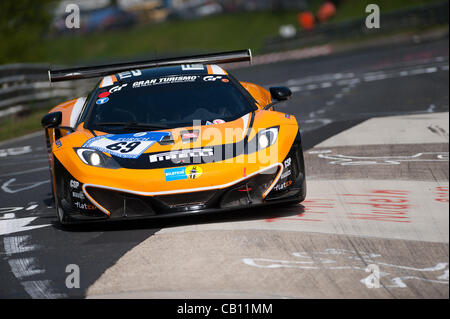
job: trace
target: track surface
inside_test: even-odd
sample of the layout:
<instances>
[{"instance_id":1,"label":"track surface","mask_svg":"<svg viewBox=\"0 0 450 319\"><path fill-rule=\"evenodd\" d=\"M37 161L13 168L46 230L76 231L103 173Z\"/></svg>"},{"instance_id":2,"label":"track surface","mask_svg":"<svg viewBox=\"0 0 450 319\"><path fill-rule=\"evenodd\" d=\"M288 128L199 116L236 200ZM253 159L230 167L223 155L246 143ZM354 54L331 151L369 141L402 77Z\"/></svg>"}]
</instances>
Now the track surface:
<instances>
[{"instance_id":1,"label":"track surface","mask_svg":"<svg viewBox=\"0 0 450 319\"><path fill-rule=\"evenodd\" d=\"M435 42L343 54L304 61L292 61L235 70L233 75L242 80L270 85L287 85L294 91L293 98L277 110L295 114L302 128L308 183L308 197L302 205L282 208L195 216L151 222L131 222L60 229L55 221L43 134L0 144L0 298L146 297L163 298L403 298L448 298L449 229L448 214L448 108L449 102L448 39ZM80 266L81 288L68 289L65 284L69 263ZM379 288L369 288L364 282L374 267L380 270Z\"/></svg>"}]
</instances>

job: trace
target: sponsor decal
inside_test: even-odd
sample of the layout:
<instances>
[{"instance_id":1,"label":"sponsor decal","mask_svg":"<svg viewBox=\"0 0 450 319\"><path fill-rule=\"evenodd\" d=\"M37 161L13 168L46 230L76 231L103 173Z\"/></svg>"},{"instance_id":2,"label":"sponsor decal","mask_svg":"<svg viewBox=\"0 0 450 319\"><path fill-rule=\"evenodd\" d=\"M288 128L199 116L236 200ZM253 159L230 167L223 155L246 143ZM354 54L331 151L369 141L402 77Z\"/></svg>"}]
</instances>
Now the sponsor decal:
<instances>
[{"instance_id":1,"label":"sponsor decal","mask_svg":"<svg viewBox=\"0 0 450 319\"><path fill-rule=\"evenodd\" d=\"M199 133L199 130L184 130L186 131L181 131L180 133L182 140L182 142L189 142L196 141L198 137Z\"/></svg>"},{"instance_id":2,"label":"sponsor decal","mask_svg":"<svg viewBox=\"0 0 450 319\"><path fill-rule=\"evenodd\" d=\"M169 77L165 77L154 79L150 79L143 81L137 81L133 83L132 87L135 88L165 84L181 83L190 82L194 82L197 80L198 76L171 76Z\"/></svg>"},{"instance_id":3,"label":"sponsor decal","mask_svg":"<svg viewBox=\"0 0 450 319\"><path fill-rule=\"evenodd\" d=\"M121 80L127 78L134 77L142 75L142 73L141 71L137 69L138 70L134 70L122 72L118 74L118 75Z\"/></svg>"},{"instance_id":4,"label":"sponsor decal","mask_svg":"<svg viewBox=\"0 0 450 319\"><path fill-rule=\"evenodd\" d=\"M213 123L209 121L206 121L206 125L212 125Z\"/></svg>"},{"instance_id":5,"label":"sponsor decal","mask_svg":"<svg viewBox=\"0 0 450 319\"><path fill-rule=\"evenodd\" d=\"M80 183L78 181L74 180L70 180L70 181L69 183L71 188L76 188L74 189L78 188Z\"/></svg>"},{"instance_id":6,"label":"sponsor decal","mask_svg":"<svg viewBox=\"0 0 450 319\"><path fill-rule=\"evenodd\" d=\"M194 165L186 167L186 175L191 179L195 179L201 176L203 172L203 170L200 166L196 165Z\"/></svg>"},{"instance_id":7,"label":"sponsor decal","mask_svg":"<svg viewBox=\"0 0 450 319\"><path fill-rule=\"evenodd\" d=\"M289 114L285 114L285 118L290 119L291 117L291 115Z\"/></svg>"},{"instance_id":8,"label":"sponsor decal","mask_svg":"<svg viewBox=\"0 0 450 319\"><path fill-rule=\"evenodd\" d=\"M89 204L78 202L74 202L74 204L78 209L89 210L94 210L97 208L94 206Z\"/></svg>"},{"instance_id":9,"label":"sponsor decal","mask_svg":"<svg viewBox=\"0 0 450 319\"><path fill-rule=\"evenodd\" d=\"M149 158L151 163L161 162L166 161L171 161L175 163L182 163L186 162L187 163L191 161L191 158L201 158L210 157L214 155L213 148L206 148L204 149L197 149L183 150L167 152L155 154L150 155Z\"/></svg>"},{"instance_id":10,"label":"sponsor decal","mask_svg":"<svg viewBox=\"0 0 450 319\"><path fill-rule=\"evenodd\" d=\"M85 197L83 193L81 192L72 192L72 197L75 198L81 199L85 199Z\"/></svg>"},{"instance_id":11,"label":"sponsor decal","mask_svg":"<svg viewBox=\"0 0 450 319\"><path fill-rule=\"evenodd\" d=\"M222 76L218 76L208 75L209 76L204 76L203 79L205 81L215 81L222 78Z\"/></svg>"},{"instance_id":12,"label":"sponsor decal","mask_svg":"<svg viewBox=\"0 0 450 319\"><path fill-rule=\"evenodd\" d=\"M278 184L273 188L275 191L279 191L285 189L291 185L292 183L292 181L288 180L290 181L287 181L283 183Z\"/></svg>"},{"instance_id":13,"label":"sponsor decal","mask_svg":"<svg viewBox=\"0 0 450 319\"><path fill-rule=\"evenodd\" d=\"M160 142L164 137L170 134L169 132L139 132L141 133L119 134L109 134L92 138L85 142L82 146L84 148L92 148L118 157L127 158L137 158L145 151L156 142Z\"/></svg>"},{"instance_id":14,"label":"sponsor decal","mask_svg":"<svg viewBox=\"0 0 450 319\"><path fill-rule=\"evenodd\" d=\"M165 179L166 181L185 180L189 178L190 179L195 179L201 176L203 172L203 170L200 166L196 165L191 165L191 166L175 168L165 169L164 171Z\"/></svg>"},{"instance_id":15,"label":"sponsor decal","mask_svg":"<svg viewBox=\"0 0 450 319\"><path fill-rule=\"evenodd\" d=\"M103 97L105 98L99 98L96 102L97 105L99 105L107 103L109 100L109 98L107 97Z\"/></svg>"},{"instance_id":16,"label":"sponsor decal","mask_svg":"<svg viewBox=\"0 0 450 319\"><path fill-rule=\"evenodd\" d=\"M280 178L281 179L283 179L291 175L291 170L288 170L282 174Z\"/></svg>"},{"instance_id":17,"label":"sponsor decal","mask_svg":"<svg viewBox=\"0 0 450 319\"><path fill-rule=\"evenodd\" d=\"M185 171L185 167L182 167L178 168L164 169L165 180L168 181L182 180L187 179L187 176Z\"/></svg>"},{"instance_id":18,"label":"sponsor decal","mask_svg":"<svg viewBox=\"0 0 450 319\"><path fill-rule=\"evenodd\" d=\"M199 70L204 70L204 66L201 64L188 64L186 65L181 65L181 69L184 71L189 71L196 70L201 71Z\"/></svg>"},{"instance_id":19,"label":"sponsor decal","mask_svg":"<svg viewBox=\"0 0 450 319\"><path fill-rule=\"evenodd\" d=\"M290 166L291 164L291 158L287 158L284 162L284 167L286 168Z\"/></svg>"},{"instance_id":20,"label":"sponsor decal","mask_svg":"<svg viewBox=\"0 0 450 319\"><path fill-rule=\"evenodd\" d=\"M110 94L110 92L106 91L107 92L103 92L98 95L99 98L104 98L109 96Z\"/></svg>"},{"instance_id":21,"label":"sponsor decal","mask_svg":"<svg viewBox=\"0 0 450 319\"><path fill-rule=\"evenodd\" d=\"M192 132L190 133L184 133L182 136L183 139L191 139L196 138L198 137L198 133L196 132Z\"/></svg>"},{"instance_id":22,"label":"sponsor decal","mask_svg":"<svg viewBox=\"0 0 450 319\"><path fill-rule=\"evenodd\" d=\"M220 80L223 82L228 83L229 81L229 80L225 78Z\"/></svg>"},{"instance_id":23,"label":"sponsor decal","mask_svg":"<svg viewBox=\"0 0 450 319\"><path fill-rule=\"evenodd\" d=\"M109 91L109 93L114 93L119 91L123 88L127 86L127 83L124 84L112 87Z\"/></svg>"},{"instance_id":24,"label":"sponsor decal","mask_svg":"<svg viewBox=\"0 0 450 319\"><path fill-rule=\"evenodd\" d=\"M62 146L62 144L60 140L56 140L55 143L57 147L58 148Z\"/></svg>"},{"instance_id":25,"label":"sponsor decal","mask_svg":"<svg viewBox=\"0 0 450 319\"><path fill-rule=\"evenodd\" d=\"M214 121L213 119L213 124L222 124L226 122L222 119L215 119Z\"/></svg>"}]
</instances>

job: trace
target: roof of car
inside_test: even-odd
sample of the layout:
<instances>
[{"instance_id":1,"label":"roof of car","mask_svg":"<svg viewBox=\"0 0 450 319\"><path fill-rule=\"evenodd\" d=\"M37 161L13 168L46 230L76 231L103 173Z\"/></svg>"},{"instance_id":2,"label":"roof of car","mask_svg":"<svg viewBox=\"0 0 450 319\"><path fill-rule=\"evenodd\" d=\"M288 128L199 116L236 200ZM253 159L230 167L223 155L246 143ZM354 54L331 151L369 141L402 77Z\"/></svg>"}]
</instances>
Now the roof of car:
<instances>
[{"instance_id":1,"label":"roof of car","mask_svg":"<svg viewBox=\"0 0 450 319\"><path fill-rule=\"evenodd\" d=\"M104 77L100 83L99 88L108 87L119 82L125 83L140 80L144 80L167 76L199 75L227 75L227 73L224 69L217 65L188 64L186 65L181 65L153 68L131 70Z\"/></svg>"}]
</instances>

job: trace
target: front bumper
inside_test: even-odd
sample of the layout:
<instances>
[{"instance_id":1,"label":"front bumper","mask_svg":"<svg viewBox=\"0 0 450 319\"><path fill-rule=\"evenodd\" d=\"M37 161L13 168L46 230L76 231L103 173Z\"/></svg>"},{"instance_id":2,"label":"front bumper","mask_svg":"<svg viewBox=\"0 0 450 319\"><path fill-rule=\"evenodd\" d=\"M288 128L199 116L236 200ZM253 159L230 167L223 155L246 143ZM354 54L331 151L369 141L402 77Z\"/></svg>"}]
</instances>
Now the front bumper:
<instances>
[{"instance_id":1,"label":"front bumper","mask_svg":"<svg viewBox=\"0 0 450 319\"><path fill-rule=\"evenodd\" d=\"M282 163L274 165L228 185L223 185L206 189L198 189L180 193L144 193L106 187L100 185L82 184L71 176L69 172L56 160L55 169L59 177L57 184L57 191L58 201L66 214L66 222L71 223L93 221L120 220L172 217L202 213L220 212L303 201L306 194L306 188L303 158L300 136L299 134L290 151Z\"/></svg>"}]
</instances>

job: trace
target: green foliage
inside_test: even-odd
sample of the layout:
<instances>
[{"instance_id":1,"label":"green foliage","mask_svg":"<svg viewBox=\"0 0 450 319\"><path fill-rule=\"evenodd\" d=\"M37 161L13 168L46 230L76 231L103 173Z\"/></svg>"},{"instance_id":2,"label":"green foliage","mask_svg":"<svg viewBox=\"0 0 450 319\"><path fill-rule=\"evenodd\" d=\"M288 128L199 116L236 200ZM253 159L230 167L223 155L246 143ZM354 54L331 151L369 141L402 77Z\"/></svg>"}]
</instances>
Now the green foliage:
<instances>
[{"instance_id":1,"label":"green foliage","mask_svg":"<svg viewBox=\"0 0 450 319\"><path fill-rule=\"evenodd\" d=\"M0 38L3 42L0 46L0 64L7 63L13 63L27 61L34 61L38 62L46 59L46 53L43 46L40 45L43 36L48 28L50 20L49 4L52 0L0 0Z\"/></svg>"},{"instance_id":2,"label":"green foliage","mask_svg":"<svg viewBox=\"0 0 450 319\"><path fill-rule=\"evenodd\" d=\"M38 131L42 129L40 123L41 119L48 111L48 109L32 109L30 113L26 116L18 117L14 116L6 118L2 118L0 121L0 141L16 137L30 133Z\"/></svg>"},{"instance_id":3,"label":"green foliage","mask_svg":"<svg viewBox=\"0 0 450 319\"><path fill-rule=\"evenodd\" d=\"M280 25L287 24L296 24L296 11L283 11L279 12L260 12L229 14L188 21L183 20L169 21L161 24L140 26L130 29L78 36L76 35L52 40L45 43L49 52L49 60L53 63L70 63L114 58L118 59L164 53L175 54L179 52L193 52L240 49L247 48L257 51L261 48L267 36L273 36L277 34Z\"/></svg>"}]
</instances>

